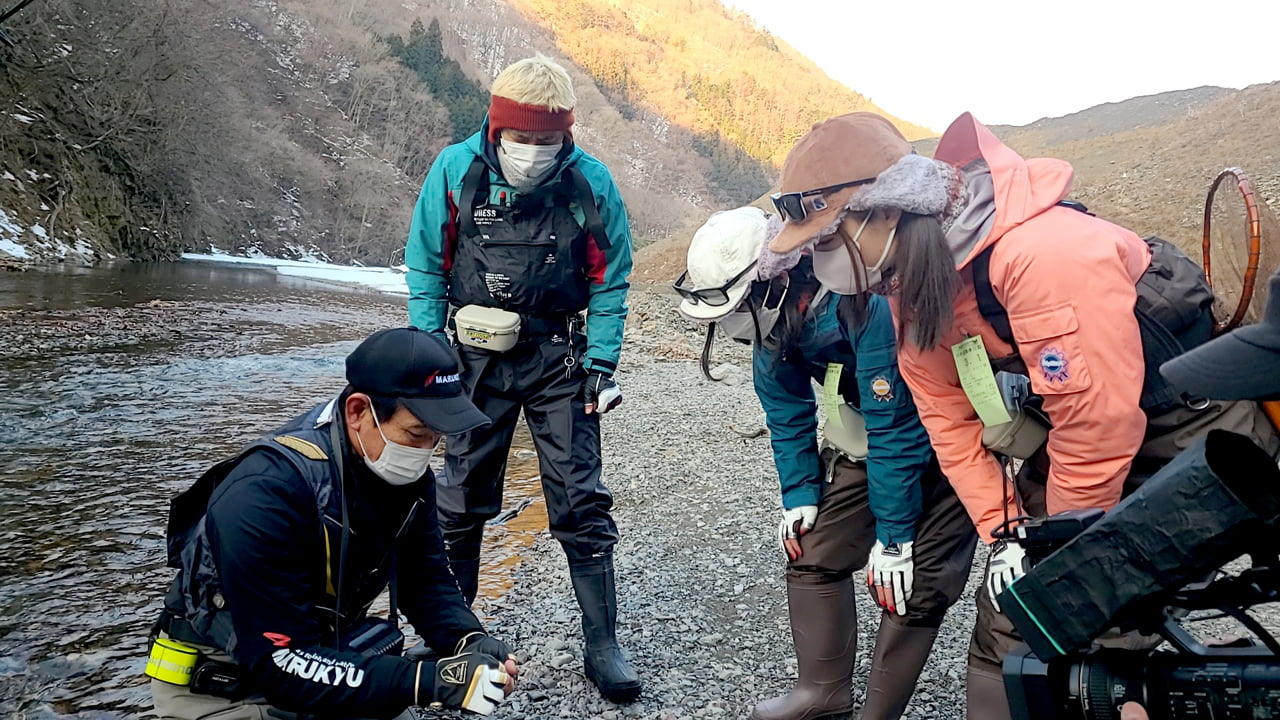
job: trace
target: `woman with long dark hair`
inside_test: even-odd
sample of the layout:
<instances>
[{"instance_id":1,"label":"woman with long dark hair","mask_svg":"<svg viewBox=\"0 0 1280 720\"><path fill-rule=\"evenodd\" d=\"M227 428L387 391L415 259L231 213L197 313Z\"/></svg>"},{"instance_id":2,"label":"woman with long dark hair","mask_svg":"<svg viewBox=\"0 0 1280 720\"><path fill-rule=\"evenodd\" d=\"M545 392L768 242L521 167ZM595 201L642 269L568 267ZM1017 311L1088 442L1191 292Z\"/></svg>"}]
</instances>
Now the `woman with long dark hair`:
<instances>
[{"instance_id":1,"label":"woman with long dark hair","mask_svg":"<svg viewBox=\"0 0 1280 720\"><path fill-rule=\"evenodd\" d=\"M852 575L866 566L865 581L883 611L861 718L872 720L900 718L948 608L959 598L969 574L977 539L963 507L940 472L909 393L896 368L893 324L886 300L873 296L838 296L825 291L814 276L811 258L799 254L777 255L767 250L768 225L762 211L748 207L714 215L697 233L689 249L688 271L676 283L685 317L717 324L734 338L752 344L754 386L764 410L781 487L782 512L778 536L787 556L788 603L799 676L791 693L759 703L750 716L756 720L803 720L850 712L857 625ZM820 383L827 417L822 446L818 442L818 411L813 384Z\"/></svg>"},{"instance_id":2,"label":"woman with long dark hair","mask_svg":"<svg viewBox=\"0 0 1280 720\"><path fill-rule=\"evenodd\" d=\"M1008 719L1000 663L1019 639L997 604L1000 593L1027 570L1026 555L1008 529L1025 516L1088 508L1109 509L1119 501L1126 478L1157 467L1209 426L1232 428L1268 438L1257 409L1178 396L1155 372L1160 354L1208 339L1212 296L1195 264L1164 241L1145 240L1066 201L1073 180L1070 164L1056 159L1023 159L967 113L956 120L940 140L933 160L918 155L888 120L870 113L854 113L818 123L788 154L774 204L788 222L770 246L777 253L812 247L816 276L833 292L872 291L890 296L897 316L899 363L943 469L991 551L984 591L978 592L978 618L970 648L968 672L968 718ZM996 370L1007 371L1024 384L997 383ZM1010 456L1024 459L1014 483ZM1019 412L1019 398L1035 411Z\"/></svg>"}]
</instances>

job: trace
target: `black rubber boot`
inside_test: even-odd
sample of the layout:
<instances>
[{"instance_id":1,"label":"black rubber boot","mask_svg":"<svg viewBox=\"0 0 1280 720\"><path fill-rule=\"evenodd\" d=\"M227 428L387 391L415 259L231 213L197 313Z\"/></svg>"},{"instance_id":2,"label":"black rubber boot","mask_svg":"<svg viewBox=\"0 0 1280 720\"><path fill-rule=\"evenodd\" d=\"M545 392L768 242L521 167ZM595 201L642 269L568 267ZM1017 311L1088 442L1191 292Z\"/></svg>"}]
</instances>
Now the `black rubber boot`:
<instances>
[{"instance_id":1,"label":"black rubber boot","mask_svg":"<svg viewBox=\"0 0 1280 720\"><path fill-rule=\"evenodd\" d=\"M445 530L443 534L445 539L445 547L451 569L468 607L473 603L478 591L478 580L483 527L482 523L476 527L456 530Z\"/></svg>"},{"instance_id":2,"label":"black rubber boot","mask_svg":"<svg viewBox=\"0 0 1280 720\"><path fill-rule=\"evenodd\" d=\"M598 688L604 697L615 703L628 702L636 699L641 693L642 685L635 671L625 657L616 640L617 605L613 562L611 555L568 561L575 595L582 612L582 623L585 642L584 663L586 675Z\"/></svg>"}]
</instances>

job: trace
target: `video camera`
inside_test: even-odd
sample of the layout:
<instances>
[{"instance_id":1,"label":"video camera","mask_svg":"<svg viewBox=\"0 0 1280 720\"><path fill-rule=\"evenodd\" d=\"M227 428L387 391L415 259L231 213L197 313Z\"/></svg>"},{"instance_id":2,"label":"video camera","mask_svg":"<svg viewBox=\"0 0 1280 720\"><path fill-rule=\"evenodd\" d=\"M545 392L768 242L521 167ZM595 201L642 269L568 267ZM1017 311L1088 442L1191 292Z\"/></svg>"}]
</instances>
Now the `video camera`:
<instances>
[{"instance_id":1,"label":"video camera","mask_svg":"<svg viewBox=\"0 0 1280 720\"><path fill-rule=\"evenodd\" d=\"M1000 605L1027 643L1007 655L1003 670L1013 720L1119 719L1121 705L1131 700L1144 704L1153 720L1251 720L1280 717L1280 643L1246 610L1259 603L1280 601L1280 540L1276 525L1280 512L1280 468L1266 452L1243 436L1224 431L1211 431L1109 512L1076 510L1014 527L1014 539L1025 547L1034 567L999 596ZM1239 622L1259 639L1211 648L1195 639L1182 624L1189 612L1214 610ZM1113 631L1162 637L1173 649L1142 650L1099 648L1094 641ZM1220 573L1219 568L1247 553L1253 566L1233 576Z\"/></svg>"}]
</instances>

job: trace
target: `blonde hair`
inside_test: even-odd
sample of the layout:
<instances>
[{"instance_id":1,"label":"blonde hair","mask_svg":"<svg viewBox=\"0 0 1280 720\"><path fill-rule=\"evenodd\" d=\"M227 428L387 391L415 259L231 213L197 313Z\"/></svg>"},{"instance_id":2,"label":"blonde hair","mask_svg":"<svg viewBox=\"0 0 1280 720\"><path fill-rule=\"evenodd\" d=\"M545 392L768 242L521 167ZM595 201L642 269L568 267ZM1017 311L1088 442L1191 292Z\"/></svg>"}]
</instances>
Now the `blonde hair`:
<instances>
[{"instance_id":1,"label":"blonde hair","mask_svg":"<svg viewBox=\"0 0 1280 720\"><path fill-rule=\"evenodd\" d=\"M493 82L491 94L523 104L546 107L554 112L572 110L576 104L576 98L569 75L563 67L544 55L539 53L532 57L517 61L500 72Z\"/></svg>"}]
</instances>

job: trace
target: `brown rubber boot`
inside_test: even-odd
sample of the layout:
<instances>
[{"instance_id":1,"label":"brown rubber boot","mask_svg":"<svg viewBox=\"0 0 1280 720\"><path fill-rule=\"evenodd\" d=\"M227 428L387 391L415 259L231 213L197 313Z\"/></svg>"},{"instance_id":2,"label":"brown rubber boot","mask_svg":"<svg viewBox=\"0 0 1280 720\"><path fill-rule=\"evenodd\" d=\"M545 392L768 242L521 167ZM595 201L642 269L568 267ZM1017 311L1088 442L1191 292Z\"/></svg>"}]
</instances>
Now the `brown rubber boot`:
<instances>
[{"instance_id":1,"label":"brown rubber boot","mask_svg":"<svg viewBox=\"0 0 1280 720\"><path fill-rule=\"evenodd\" d=\"M976 667L971 662L968 667L966 697L966 719L971 720L1010 720L1011 715L1002 676L999 672Z\"/></svg>"},{"instance_id":2,"label":"brown rubber boot","mask_svg":"<svg viewBox=\"0 0 1280 720\"><path fill-rule=\"evenodd\" d=\"M914 691L920 673L930 653L938 632L938 627L915 627L906 625L900 617L886 611L882 616L878 632L868 680L866 699L861 715L861 720L896 720L901 717Z\"/></svg>"},{"instance_id":3,"label":"brown rubber boot","mask_svg":"<svg viewBox=\"0 0 1280 720\"><path fill-rule=\"evenodd\" d=\"M852 675L856 654L857 625L852 582L849 577L831 583L816 573L789 572L787 578L789 616L798 664L798 679L792 691L785 695L758 703L751 714L752 720L811 720L852 712Z\"/></svg>"}]
</instances>

